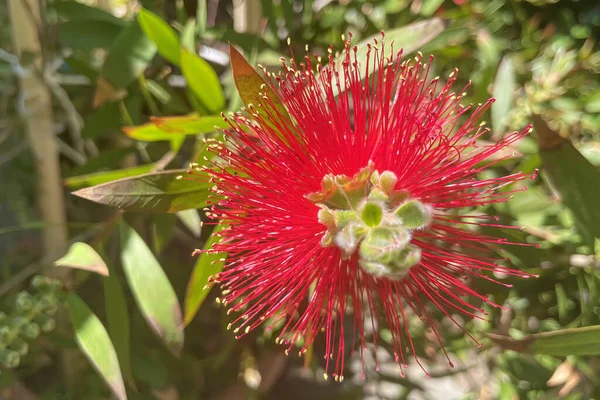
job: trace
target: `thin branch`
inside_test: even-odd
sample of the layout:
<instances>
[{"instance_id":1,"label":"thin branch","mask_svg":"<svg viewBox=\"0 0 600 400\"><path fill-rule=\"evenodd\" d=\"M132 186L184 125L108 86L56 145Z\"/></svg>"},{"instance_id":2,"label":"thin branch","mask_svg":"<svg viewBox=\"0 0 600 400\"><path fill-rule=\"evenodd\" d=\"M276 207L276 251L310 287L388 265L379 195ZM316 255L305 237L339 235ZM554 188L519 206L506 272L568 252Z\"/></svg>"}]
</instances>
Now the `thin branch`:
<instances>
[{"instance_id":1,"label":"thin branch","mask_svg":"<svg viewBox=\"0 0 600 400\"><path fill-rule=\"evenodd\" d=\"M59 137L55 136L55 140L58 148L59 152L79 166L83 165L87 162L87 158L78 151L60 139Z\"/></svg>"}]
</instances>

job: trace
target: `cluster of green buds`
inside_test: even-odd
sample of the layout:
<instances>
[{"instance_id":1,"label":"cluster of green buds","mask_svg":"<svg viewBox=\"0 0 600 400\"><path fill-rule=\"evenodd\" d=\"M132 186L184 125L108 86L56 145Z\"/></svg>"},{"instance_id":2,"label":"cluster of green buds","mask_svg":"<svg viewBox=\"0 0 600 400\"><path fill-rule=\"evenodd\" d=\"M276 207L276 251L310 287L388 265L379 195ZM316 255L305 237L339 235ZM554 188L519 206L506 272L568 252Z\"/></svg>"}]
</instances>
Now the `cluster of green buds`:
<instances>
[{"instance_id":1,"label":"cluster of green buds","mask_svg":"<svg viewBox=\"0 0 600 400\"><path fill-rule=\"evenodd\" d=\"M44 276L36 276L31 280L32 293L25 291L19 292L12 301L13 305L12 310L9 314L0 311L0 365L6 368L15 368L20 364L21 358L29 352L29 343L39 337L42 332L49 332L53 330L56 324L53 317L58 308L61 282Z\"/></svg>"},{"instance_id":2,"label":"cluster of green buds","mask_svg":"<svg viewBox=\"0 0 600 400\"><path fill-rule=\"evenodd\" d=\"M319 206L318 219L327 229L321 240L321 246L326 247L336 246L341 250L343 257L347 259L357 253L359 266L366 272L374 276L397 280L404 278L408 273L409 269L421 261L421 248L411 243L413 231L426 227L432 219L432 208L412 198L406 190L396 190L397 176L391 171L378 172L371 161L369 164L352 177L328 174L322 178L320 191L308 194L306 198Z\"/></svg>"}]
</instances>

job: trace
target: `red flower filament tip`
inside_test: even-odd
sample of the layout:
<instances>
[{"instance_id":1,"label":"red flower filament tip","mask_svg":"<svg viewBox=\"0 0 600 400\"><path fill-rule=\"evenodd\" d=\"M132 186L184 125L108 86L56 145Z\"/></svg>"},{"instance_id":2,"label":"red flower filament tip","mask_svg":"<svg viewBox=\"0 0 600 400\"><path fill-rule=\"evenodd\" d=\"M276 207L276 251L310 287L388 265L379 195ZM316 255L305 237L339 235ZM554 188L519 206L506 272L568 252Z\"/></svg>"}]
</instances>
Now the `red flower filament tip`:
<instances>
[{"instance_id":1,"label":"red flower filament tip","mask_svg":"<svg viewBox=\"0 0 600 400\"><path fill-rule=\"evenodd\" d=\"M479 180L479 174L505 157L496 154L530 132L530 128L510 134L497 143L481 145L479 139L489 130L477 121L494 100L474 108L460 104L465 88L453 93L457 70L445 81L429 76L431 60L424 62L420 54L410 61L401 61L402 52L387 52L383 37L368 48L366 65L358 66L357 49L346 40L343 61L336 62L332 51L324 68L307 55L303 64L283 61L283 73L269 76L272 95L265 93L262 107L252 107L227 119L232 127L226 132L224 142L214 141L211 145L219 160L207 173L215 184L215 194L209 216L220 219L227 228L220 233L222 240L210 251L228 253L225 269L213 279L223 287L222 303L238 316L230 326L239 337L266 323L268 328L283 324L276 342L286 345L289 351L302 338L300 354L305 352L321 331L325 336L326 373L343 380L345 348L359 348L362 356L367 348L367 330L375 332L370 340L376 345L379 326L389 327L396 361L405 368L407 353L416 354L406 319L416 314L443 343L425 303L432 303L456 324L455 313L477 318L485 312L464 299L465 295L499 307L467 285L465 277L493 280L491 272L527 277L526 273L500 266L490 254L496 245L509 242L479 233L473 226L511 227L499 225L491 217L464 210L508 200L516 190L508 190L503 186L535 176L521 173Z\"/></svg>"}]
</instances>

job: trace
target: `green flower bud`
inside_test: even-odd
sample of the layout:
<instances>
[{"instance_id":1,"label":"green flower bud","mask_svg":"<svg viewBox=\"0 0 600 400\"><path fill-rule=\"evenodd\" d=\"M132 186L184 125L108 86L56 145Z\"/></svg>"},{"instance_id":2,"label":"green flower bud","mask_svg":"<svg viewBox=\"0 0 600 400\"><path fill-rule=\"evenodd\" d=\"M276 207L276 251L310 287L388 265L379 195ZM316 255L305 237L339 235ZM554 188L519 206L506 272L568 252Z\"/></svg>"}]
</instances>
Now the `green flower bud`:
<instances>
[{"instance_id":1,"label":"green flower bud","mask_svg":"<svg viewBox=\"0 0 600 400\"><path fill-rule=\"evenodd\" d=\"M345 257L349 257L355 252L359 242L366 233L366 228L360 225L355 223L350 223L346 227L336 234L335 239L335 243L344 253Z\"/></svg>"},{"instance_id":2,"label":"green flower bud","mask_svg":"<svg viewBox=\"0 0 600 400\"><path fill-rule=\"evenodd\" d=\"M4 367L8 369L12 369L18 367L20 363L20 356L18 352L12 350L6 349L2 349L0 352L0 362Z\"/></svg>"},{"instance_id":3,"label":"green flower bud","mask_svg":"<svg viewBox=\"0 0 600 400\"><path fill-rule=\"evenodd\" d=\"M15 351L21 356L23 356L27 354L29 350L29 344L25 341L22 339L18 337L14 337L12 341L9 345L9 348Z\"/></svg>"},{"instance_id":4,"label":"green flower bud","mask_svg":"<svg viewBox=\"0 0 600 400\"><path fill-rule=\"evenodd\" d=\"M414 229L422 228L430 222L431 218L431 210L417 200L409 200L400 206L394 211L394 215L402 220L402 223L405 228Z\"/></svg>"},{"instance_id":5,"label":"green flower bud","mask_svg":"<svg viewBox=\"0 0 600 400\"><path fill-rule=\"evenodd\" d=\"M37 316L36 315L35 321L44 333L45 332L50 332L54 330L56 326L55 320L47 315L41 314Z\"/></svg>"},{"instance_id":6,"label":"green flower bud","mask_svg":"<svg viewBox=\"0 0 600 400\"><path fill-rule=\"evenodd\" d=\"M0 326L0 342L1 344L6 346L12 339L14 335L13 329L7 325L2 325L4 326Z\"/></svg>"},{"instance_id":7,"label":"green flower bud","mask_svg":"<svg viewBox=\"0 0 600 400\"><path fill-rule=\"evenodd\" d=\"M51 295L43 295L38 297L38 304L42 309L45 313L52 315L55 314L58 309L58 301L56 297Z\"/></svg>"},{"instance_id":8,"label":"green flower bud","mask_svg":"<svg viewBox=\"0 0 600 400\"><path fill-rule=\"evenodd\" d=\"M382 222L384 211L382 204L375 202L365 202L360 211L361 219L364 224L368 226L373 228L379 226Z\"/></svg>"},{"instance_id":9,"label":"green flower bud","mask_svg":"<svg viewBox=\"0 0 600 400\"><path fill-rule=\"evenodd\" d=\"M397 176L392 172L390 171L385 171L380 175L379 179L379 183L378 186L386 193L391 193L394 189L396 184L398 180Z\"/></svg>"},{"instance_id":10,"label":"green flower bud","mask_svg":"<svg viewBox=\"0 0 600 400\"><path fill-rule=\"evenodd\" d=\"M340 230L349 224L354 223L359 221L359 217L355 211L341 210L334 211L334 216L335 226Z\"/></svg>"},{"instance_id":11,"label":"green flower bud","mask_svg":"<svg viewBox=\"0 0 600 400\"><path fill-rule=\"evenodd\" d=\"M22 292L18 293L15 299L15 307L17 312L25 312L29 311L33 308L34 304L34 300L32 295L27 292Z\"/></svg>"},{"instance_id":12,"label":"green flower bud","mask_svg":"<svg viewBox=\"0 0 600 400\"><path fill-rule=\"evenodd\" d=\"M330 209L325 206L322 206L324 207L320 209L318 213L318 221L329 229L331 229L335 228L335 220L334 215Z\"/></svg>"},{"instance_id":13,"label":"green flower bud","mask_svg":"<svg viewBox=\"0 0 600 400\"><path fill-rule=\"evenodd\" d=\"M40 334L41 333L41 329L39 325L33 322L26 324L21 327L21 332L22 336L26 338L26 339L33 340L37 338Z\"/></svg>"}]
</instances>

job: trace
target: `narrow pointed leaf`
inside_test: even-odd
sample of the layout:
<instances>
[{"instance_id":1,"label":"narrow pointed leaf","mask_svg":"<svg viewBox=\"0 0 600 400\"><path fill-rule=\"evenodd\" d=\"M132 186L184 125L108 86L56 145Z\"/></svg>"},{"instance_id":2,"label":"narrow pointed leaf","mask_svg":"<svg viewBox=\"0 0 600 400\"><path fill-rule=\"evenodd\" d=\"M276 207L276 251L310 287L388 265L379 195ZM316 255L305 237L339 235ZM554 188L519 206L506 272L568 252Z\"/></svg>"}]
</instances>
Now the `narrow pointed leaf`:
<instances>
[{"instance_id":1,"label":"narrow pointed leaf","mask_svg":"<svg viewBox=\"0 0 600 400\"><path fill-rule=\"evenodd\" d=\"M118 359L115 350L108 334L102 323L81 298L76 293L71 292L67 294L67 303L70 317L75 333L75 338L81 350L86 356L93 366L106 382L117 399L122 400L127 399L126 391L124 385Z\"/></svg>"},{"instance_id":2,"label":"narrow pointed leaf","mask_svg":"<svg viewBox=\"0 0 600 400\"><path fill-rule=\"evenodd\" d=\"M507 117L511 109L516 85L516 79L512 60L509 56L505 56L501 62L494 82L493 95L496 101L491 106L491 117L494 137L500 137L507 125Z\"/></svg>"},{"instance_id":3,"label":"narrow pointed leaf","mask_svg":"<svg viewBox=\"0 0 600 400\"><path fill-rule=\"evenodd\" d=\"M137 17L141 28L145 35L156 44L158 52L167 60L176 65L180 65L180 41L174 29L165 21L157 15L146 9L141 9Z\"/></svg>"},{"instance_id":4,"label":"narrow pointed leaf","mask_svg":"<svg viewBox=\"0 0 600 400\"><path fill-rule=\"evenodd\" d=\"M530 335L523 339L518 340L507 336L495 335L489 334L490 338L501 347L519 352L541 354L556 356L580 355L584 356L593 355L600 355L600 325L595 325L578 328L572 328L562 329Z\"/></svg>"},{"instance_id":5,"label":"narrow pointed leaf","mask_svg":"<svg viewBox=\"0 0 600 400\"><path fill-rule=\"evenodd\" d=\"M571 209L576 220L590 234L596 238L600 238L600 207L598 207L598 196L600 192L600 170L592 164L567 141L551 129L540 116L534 115L533 120L540 148L539 152L542 162L544 172L560 195L562 202Z\"/></svg>"},{"instance_id":6,"label":"narrow pointed leaf","mask_svg":"<svg viewBox=\"0 0 600 400\"><path fill-rule=\"evenodd\" d=\"M113 265L108 265L110 275L103 280L104 297L108 331L113 343L123 372L126 380L131 386L135 387L135 383L131 367L130 348L130 323L127 303L122 285L116 272Z\"/></svg>"},{"instance_id":7,"label":"narrow pointed leaf","mask_svg":"<svg viewBox=\"0 0 600 400\"><path fill-rule=\"evenodd\" d=\"M190 115L171 117L158 117L152 118L152 122L162 130L166 132L188 135L213 132L219 128L225 128L229 126L220 115L214 116L200 116L196 114L188 114Z\"/></svg>"},{"instance_id":8,"label":"narrow pointed leaf","mask_svg":"<svg viewBox=\"0 0 600 400\"><path fill-rule=\"evenodd\" d=\"M150 172L156 166L153 164L149 164L147 165L142 165L134 167L117 170L97 172L88 174L71 177L65 179L64 182L66 186L72 189L76 189L86 187L97 185L119 179L135 176Z\"/></svg>"},{"instance_id":9,"label":"narrow pointed leaf","mask_svg":"<svg viewBox=\"0 0 600 400\"><path fill-rule=\"evenodd\" d=\"M244 57L234 46L230 44L229 48L231 64L235 83L239 94L242 100L247 107L253 105L260 113L260 108L268 106L263 97L265 94L271 101L278 113L289 120L289 115L285 107L276 93L267 82L248 62Z\"/></svg>"},{"instance_id":10,"label":"narrow pointed leaf","mask_svg":"<svg viewBox=\"0 0 600 400\"><path fill-rule=\"evenodd\" d=\"M132 20L129 24L116 39L114 45L109 49L109 53L104 62L101 72L103 78L107 80L114 89L121 88L125 88L136 79L139 74L143 72L155 55L156 51L156 46L149 38L145 36L136 20Z\"/></svg>"},{"instance_id":11,"label":"narrow pointed leaf","mask_svg":"<svg viewBox=\"0 0 600 400\"><path fill-rule=\"evenodd\" d=\"M175 292L162 268L144 241L135 230L122 221L120 225L121 247L121 259L124 271L130 288L142 314L155 334L162 340L172 353L178 356L183 348L184 337L182 316L180 306Z\"/></svg>"},{"instance_id":12,"label":"narrow pointed leaf","mask_svg":"<svg viewBox=\"0 0 600 400\"><path fill-rule=\"evenodd\" d=\"M181 138L185 135L197 135L199 134L213 132L219 128L226 128L228 125L221 116L199 116L196 114L191 114L186 116L166 117L158 117L152 118L151 122L136 126L124 127L123 132L132 139L149 142L164 141L171 141L175 139Z\"/></svg>"},{"instance_id":13,"label":"narrow pointed leaf","mask_svg":"<svg viewBox=\"0 0 600 400\"><path fill-rule=\"evenodd\" d=\"M195 265L189 282L187 288L185 299L185 316L184 320L186 325L192 321L210 290L207 286L210 276L217 274L222 270L224 263L220 260L225 258L227 255L223 253L214 254L202 253L199 257ZM206 250L211 249L213 245L221 239L216 235L223 228L219 224L214 230L202 249Z\"/></svg>"},{"instance_id":14,"label":"narrow pointed leaf","mask_svg":"<svg viewBox=\"0 0 600 400\"><path fill-rule=\"evenodd\" d=\"M173 170L147 174L118 180L79 190L72 194L98 203L115 207L128 211L156 213L172 213L183 210L201 208L205 206L209 195L209 183L186 179L176 179L180 176L188 174L186 170Z\"/></svg>"},{"instance_id":15,"label":"narrow pointed leaf","mask_svg":"<svg viewBox=\"0 0 600 400\"><path fill-rule=\"evenodd\" d=\"M201 219L197 211L197 210L192 209L181 211L176 213L176 215L183 224L197 237L199 237L201 233Z\"/></svg>"},{"instance_id":16,"label":"narrow pointed leaf","mask_svg":"<svg viewBox=\"0 0 600 400\"><path fill-rule=\"evenodd\" d=\"M196 26L196 20L192 18L187 21L182 30L181 35L181 46L189 51L194 52L196 48L195 42Z\"/></svg>"},{"instance_id":17,"label":"narrow pointed leaf","mask_svg":"<svg viewBox=\"0 0 600 400\"><path fill-rule=\"evenodd\" d=\"M71 268L84 270L97 273L101 275L108 276L109 274L107 266L98 253L88 244L81 242L76 242L71 245L66 255L58 260L54 262L54 266Z\"/></svg>"},{"instance_id":18,"label":"narrow pointed leaf","mask_svg":"<svg viewBox=\"0 0 600 400\"><path fill-rule=\"evenodd\" d=\"M216 73L207 61L186 49L181 49L181 67L190 89L206 108L213 112L217 112L222 110L225 104L225 100L219 79Z\"/></svg>"}]
</instances>

